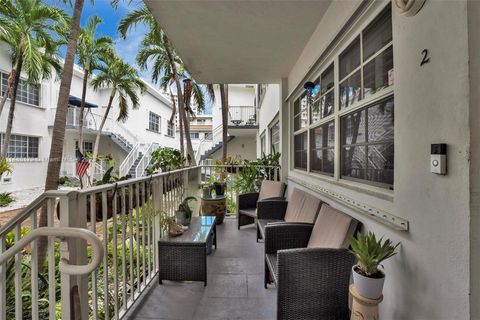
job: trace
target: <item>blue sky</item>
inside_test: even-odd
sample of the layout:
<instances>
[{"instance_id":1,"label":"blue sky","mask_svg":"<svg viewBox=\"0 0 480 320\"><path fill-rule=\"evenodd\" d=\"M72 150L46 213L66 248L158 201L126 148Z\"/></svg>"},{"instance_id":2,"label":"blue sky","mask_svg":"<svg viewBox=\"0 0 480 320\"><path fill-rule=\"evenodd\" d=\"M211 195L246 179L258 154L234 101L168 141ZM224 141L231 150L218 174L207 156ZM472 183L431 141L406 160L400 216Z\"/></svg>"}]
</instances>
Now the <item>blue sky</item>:
<instances>
[{"instance_id":1,"label":"blue sky","mask_svg":"<svg viewBox=\"0 0 480 320\"><path fill-rule=\"evenodd\" d=\"M81 26L85 25L91 16L96 15L102 19L103 23L97 27L97 36L108 36L115 40L116 53L132 66L137 66L140 76L151 84L151 72L147 70L143 71L138 68L135 59L140 43L147 29L145 25L138 25L130 31L125 40L118 35L117 28L120 20L129 12L142 5L141 0L120 0L118 7L115 9L110 5L110 0L95 0L93 4L90 0L85 0L84 6L81 19ZM61 7L71 14L72 10L70 4L65 4L60 0L44 0L48 3ZM211 115L211 105L207 102L205 113ZM153 84L153 86L158 87L158 85ZM65 48L62 53L64 54Z\"/></svg>"}]
</instances>

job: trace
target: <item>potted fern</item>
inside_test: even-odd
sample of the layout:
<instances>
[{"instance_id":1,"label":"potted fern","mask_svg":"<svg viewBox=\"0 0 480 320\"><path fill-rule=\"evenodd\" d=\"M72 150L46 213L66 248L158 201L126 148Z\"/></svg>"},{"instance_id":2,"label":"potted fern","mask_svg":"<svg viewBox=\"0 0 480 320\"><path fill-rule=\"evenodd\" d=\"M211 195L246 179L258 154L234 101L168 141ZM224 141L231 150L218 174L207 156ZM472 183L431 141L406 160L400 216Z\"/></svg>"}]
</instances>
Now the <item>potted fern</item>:
<instances>
[{"instance_id":1,"label":"potted fern","mask_svg":"<svg viewBox=\"0 0 480 320\"><path fill-rule=\"evenodd\" d=\"M385 277L385 273L381 270L379 268L382 262L396 254L395 250L399 246L400 242L394 245L390 239L383 240L383 237L377 240L372 231L365 235L360 234L355 238L351 238L350 243L352 250L351 250L358 260L357 264L352 268L353 280L355 287L359 294L370 299L378 299L382 294Z\"/></svg>"}]
</instances>

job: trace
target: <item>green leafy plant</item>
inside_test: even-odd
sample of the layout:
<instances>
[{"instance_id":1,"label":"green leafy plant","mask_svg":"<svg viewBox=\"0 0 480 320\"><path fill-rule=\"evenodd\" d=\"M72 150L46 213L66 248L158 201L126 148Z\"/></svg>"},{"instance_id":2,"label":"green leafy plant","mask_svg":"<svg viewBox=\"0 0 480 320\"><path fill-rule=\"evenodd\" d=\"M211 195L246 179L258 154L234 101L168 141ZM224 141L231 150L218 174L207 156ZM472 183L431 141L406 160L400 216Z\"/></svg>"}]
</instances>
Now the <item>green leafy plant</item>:
<instances>
[{"instance_id":1,"label":"green leafy plant","mask_svg":"<svg viewBox=\"0 0 480 320\"><path fill-rule=\"evenodd\" d=\"M63 176L59 178L59 185L61 185L65 187L78 187L80 186L80 182L78 178L74 177Z\"/></svg>"},{"instance_id":2,"label":"green leafy plant","mask_svg":"<svg viewBox=\"0 0 480 320\"><path fill-rule=\"evenodd\" d=\"M5 192L1 193L0 194L0 207L4 207L9 205L10 204L15 201L15 197L12 196L11 193Z\"/></svg>"},{"instance_id":3,"label":"green leafy plant","mask_svg":"<svg viewBox=\"0 0 480 320\"><path fill-rule=\"evenodd\" d=\"M150 163L146 170L147 174L152 174L157 172L160 170L163 172L165 172L179 169L183 167L183 160L180 151L176 149L168 147L162 147L164 148L159 148L152 152Z\"/></svg>"},{"instance_id":4,"label":"green leafy plant","mask_svg":"<svg viewBox=\"0 0 480 320\"><path fill-rule=\"evenodd\" d=\"M196 197L190 196L188 197L187 197L180 203L178 207L178 211L182 211L185 212L185 217L188 219L192 218L191 217L193 212L189 204L191 200L192 201L196 201L198 199L194 198Z\"/></svg>"},{"instance_id":5,"label":"green leafy plant","mask_svg":"<svg viewBox=\"0 0 480 320\"><path fill-rule=\"evenodd\" d=\"M122 176L117 176L112 174L114 169L114 168L112 165L104 174L101 180L97 181L96 180L96 185L102 185L115 182L127 180L131 177L130 175Z\"/></svg>"},{"instance_id":6,"label":"green leafy plant","mask_svg":"<svg viewBox=\"0 0 480 320\"><path fill-rule=\"evenodd\" d=\"M12 173L12 165L8 162L6 158L0 158L0 177L5 173Z\"/></svg>"},{"instance_id":7,"label":"green leafy plant","mask_svg":"<svg viewBox=\"0 0 480 320\"><path fill-rule=\"evenodd\" d=\"M370 277L374 277L381 273L377 267L385 260L395 255L395 251L399 244L394 245L390 239L383 240L383 237L377 240L375 234L369 231L366 235L358 234L356 238L350 238L351 251L356 257L358 261L356 267L356 271L365 276Z\"/></svg>"}]
</instances>

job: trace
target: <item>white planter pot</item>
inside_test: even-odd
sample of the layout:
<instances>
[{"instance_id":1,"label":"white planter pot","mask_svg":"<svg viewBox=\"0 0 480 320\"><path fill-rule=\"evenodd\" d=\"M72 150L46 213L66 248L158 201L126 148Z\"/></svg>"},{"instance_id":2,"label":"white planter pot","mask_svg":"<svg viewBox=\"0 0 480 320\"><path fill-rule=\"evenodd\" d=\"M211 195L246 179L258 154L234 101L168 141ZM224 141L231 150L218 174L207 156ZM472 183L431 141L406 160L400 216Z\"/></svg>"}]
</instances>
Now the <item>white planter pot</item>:
<instances>
[{"instance_id":1,"label":"white planter pot","mask_svg":"<svg viewBox=\"0 0 480 320\"><path fill-rule=\"evenodd\" d=\"M358 293L364 297L370 299L375 300L381 297L383 291L383 287L385 278L385 274L381 271L380 271L384 277L380 278L372 278L364 276L356 272L355 269L355 265L352 269L353 279L355 287Z\"/></svg>"}]
</instances>

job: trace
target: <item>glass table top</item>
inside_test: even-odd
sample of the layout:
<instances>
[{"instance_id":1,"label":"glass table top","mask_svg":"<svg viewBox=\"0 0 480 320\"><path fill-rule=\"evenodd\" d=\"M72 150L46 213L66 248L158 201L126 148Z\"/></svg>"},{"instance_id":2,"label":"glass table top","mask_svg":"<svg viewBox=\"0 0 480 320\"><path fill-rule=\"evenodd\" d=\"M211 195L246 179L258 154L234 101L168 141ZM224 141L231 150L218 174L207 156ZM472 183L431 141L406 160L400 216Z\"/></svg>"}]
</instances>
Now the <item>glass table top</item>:
<instances>
[{"instance_id":1,"label":"glass table top","mask_svg":"<svg viewBox=\"0 0 480 320\"><path fill-rule=\"evenodd\" d=\"M175 242L198 243L202 243L206 242L208 237L214 227L216 216L199 216L197 217L192 217L191 222L187 229L181 236L175 237L170 237L167 235L159 239L164 242Z\"/></svg>"}]
</instances>

